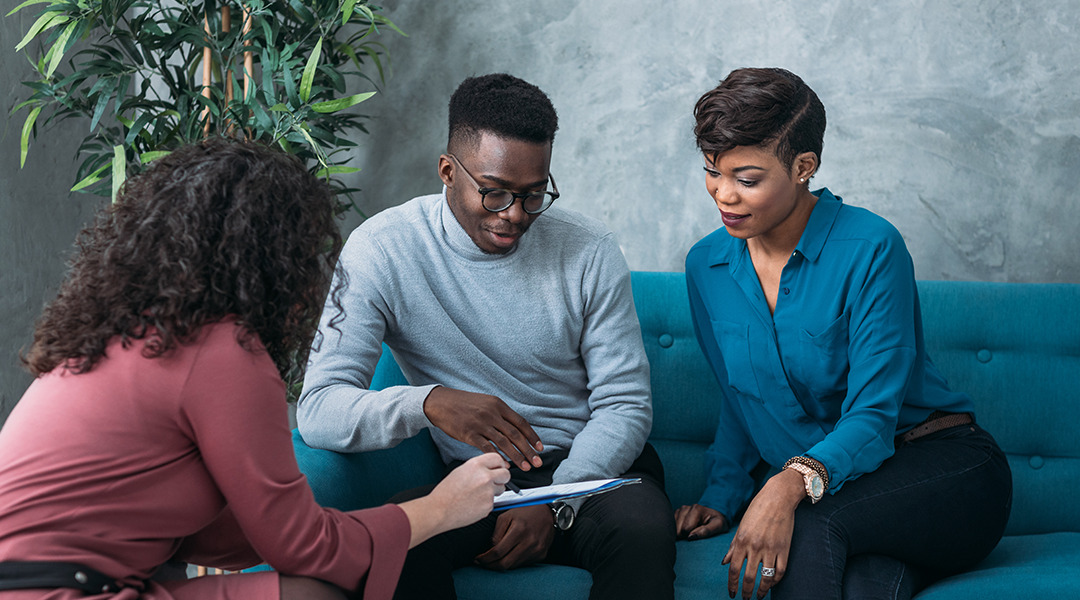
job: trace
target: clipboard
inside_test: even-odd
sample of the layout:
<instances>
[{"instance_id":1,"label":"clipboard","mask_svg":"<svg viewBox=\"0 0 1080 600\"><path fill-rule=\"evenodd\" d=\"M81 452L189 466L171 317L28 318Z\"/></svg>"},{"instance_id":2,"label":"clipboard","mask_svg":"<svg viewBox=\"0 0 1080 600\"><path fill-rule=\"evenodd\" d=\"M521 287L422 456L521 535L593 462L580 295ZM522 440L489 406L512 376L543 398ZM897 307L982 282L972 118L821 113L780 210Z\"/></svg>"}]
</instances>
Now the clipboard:
<instances>
[{"instance_id":1,"label":"clipboard","mask_svg":"<svg viewBox=\"0 0 1080 600\"><path fill-rule=\"evenodd\" d=\"M534 488L523 489L520 493L507 490L495 497L493 510L497 511L534 505L545 504L572 499L587 497L608 492L623 486L641 483L641 478L616 478L563 484L558 484Z\"/></svg>"}]
</instances>

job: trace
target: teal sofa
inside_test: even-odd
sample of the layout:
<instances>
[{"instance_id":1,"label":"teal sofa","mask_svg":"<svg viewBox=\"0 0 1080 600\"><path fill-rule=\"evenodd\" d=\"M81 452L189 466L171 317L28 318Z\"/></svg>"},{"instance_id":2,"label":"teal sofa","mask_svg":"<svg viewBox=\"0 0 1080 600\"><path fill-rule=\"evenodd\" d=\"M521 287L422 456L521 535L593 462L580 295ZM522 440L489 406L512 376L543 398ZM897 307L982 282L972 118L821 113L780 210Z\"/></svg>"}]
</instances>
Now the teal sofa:
<instances>
[{"instance_id":1,"label":"teal sofa","mask_svg":"<svg viewBox=\"0 0 1080 600\"><path fill-rule=\"evenodd\" d=\"M1012 512L1006 535L994 552L973 571L940 581L919 594L918 599L1080 598L1080 285L921 281L919 285L928 352L954 388L968 393L975 399L978 422L993 433L1009 457L1015 486ZM697 502L704 485L703 456L713 437L719 410L717 384L698 347L689 317L683 273L636 272L632 274L634 296L651 367L655 418L650 440L665 463L667 492L674 507ZM320 503L345 510L378 505L398 491L438 480L444 469L426 432L389 450L347 455L308 448L294 431L296 456ZM460 599L571 600L587 598L591 579L586 570L540 564L500 574L469 567L454 573ZM682 600L726 598L727 568L720 564L733 533L707 540L678 543L676 597ZM404 379L386 351L377 371L374 388L403 384Z\"/></svg>"}]
</instances>

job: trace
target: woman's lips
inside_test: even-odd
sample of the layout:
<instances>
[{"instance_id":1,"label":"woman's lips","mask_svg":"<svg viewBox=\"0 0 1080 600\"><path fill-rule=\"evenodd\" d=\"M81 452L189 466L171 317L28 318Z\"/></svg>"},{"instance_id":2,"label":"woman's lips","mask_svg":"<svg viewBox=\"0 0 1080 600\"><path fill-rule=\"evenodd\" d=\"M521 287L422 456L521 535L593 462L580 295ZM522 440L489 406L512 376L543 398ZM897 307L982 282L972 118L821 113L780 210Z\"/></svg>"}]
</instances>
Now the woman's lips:
<instances>
[{"instance_id":1,"label":"woman's lips","mask_svg":"<svg viewBox=\"0 0 1080 600\"><path fill-rule=\"evenodd\" d=\"M729 213L722 210L720 211L723 223L728 227L736 227L744 222L750 215L748 214L741 214Z\"/></svg>"}]
</instances>

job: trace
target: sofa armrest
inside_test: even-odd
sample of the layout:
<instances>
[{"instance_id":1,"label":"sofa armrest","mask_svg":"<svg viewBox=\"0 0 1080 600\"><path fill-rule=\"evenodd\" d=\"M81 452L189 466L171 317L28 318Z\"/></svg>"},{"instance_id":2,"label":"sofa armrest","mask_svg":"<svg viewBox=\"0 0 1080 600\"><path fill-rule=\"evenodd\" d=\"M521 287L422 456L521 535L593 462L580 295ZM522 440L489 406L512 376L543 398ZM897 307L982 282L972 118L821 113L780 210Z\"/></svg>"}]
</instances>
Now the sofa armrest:
<instances>
[{"instance_id":1,"label":"sofa armrest","mask_svg":"<svg viewBox=\"0 0 1080 600\"><path fill-rule=\"evenodd\" d=\"M445 468L427 430L391 449L348 454L312 448L305 444L298 431L293 430L294 449L300 470L305 474L319 504L341 510L354 510L381 505L398 492L438 482L443 475Z\"/></svg>"}]
</instances>

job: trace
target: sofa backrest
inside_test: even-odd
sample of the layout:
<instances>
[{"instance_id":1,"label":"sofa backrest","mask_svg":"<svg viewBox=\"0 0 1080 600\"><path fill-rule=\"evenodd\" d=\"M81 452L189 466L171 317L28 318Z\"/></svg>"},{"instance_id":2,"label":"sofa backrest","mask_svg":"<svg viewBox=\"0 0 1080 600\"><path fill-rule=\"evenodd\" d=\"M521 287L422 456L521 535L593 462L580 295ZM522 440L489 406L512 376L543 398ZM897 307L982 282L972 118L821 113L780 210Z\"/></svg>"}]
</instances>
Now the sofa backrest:
<instances>
[{"instance_id":1,"label":"sofa backrest","mask_svg":"<svg viewBox=\"0 0 1080 600\"><path fill-rule=\"evenodd\" d=\"M1014 477L1014 502L1007 533L1012 535L1060 531L1080 531L1080 511L1074 510L1080 496L1080 285L922 281L918 283L928 352L954 389L966 392L975 400L977 421L993 434L1008 454ZM697 502L704 488L704 452L713 439L719 412L719 386L698 346L689 315L684 273L674 272L632 272L632 287L646 351L650 362L655 420L650 438L665 464L667 491L674 507ZM392 481L381 482L375 491L366 490L374 505L398 485L430 481L439 466L432 462L431 440L425 436L393 450L400 453L398 464L411 466L388 474ZM386 350L371 386L377 389L406 382Z\"/></svg>"},{"instance_id":2,"label":"sofa backrest","mask_svg":"<svg viewBox=\"0 0 1080 600\"><path fill-rule=\"evenodd\" d=\"M1006 533L1013 535L1061 531L1080 531L1080 462L1080 285L918 281L927 352L954 389L968 393L975 401L977 421L994 435L1009 457L1014 479L1013 511ZM704 488L703 455L714 435L720 391L699 349L689 316L683 273L634 272L632 284L643 337L652 370L654 422L651 440L664 461L669 495L675 506L696 502Z\"/></svg>"},{"instance_id":3,"label":"sofa backrest","mask_svg":"<svg viewBox=\"0 0 1080 600\"><path fill-rule=\"evenodd\" d=\"M954 389L968 393L975 402L977 421L993 435L1009 456L1014 484L1013 507L1006 534L1015 535L1062 531L1080 532L1080 462L1080 284L1012 284L1008 283L919 281L919 288L928 353Z\"/></svg>"}]
</instances>

